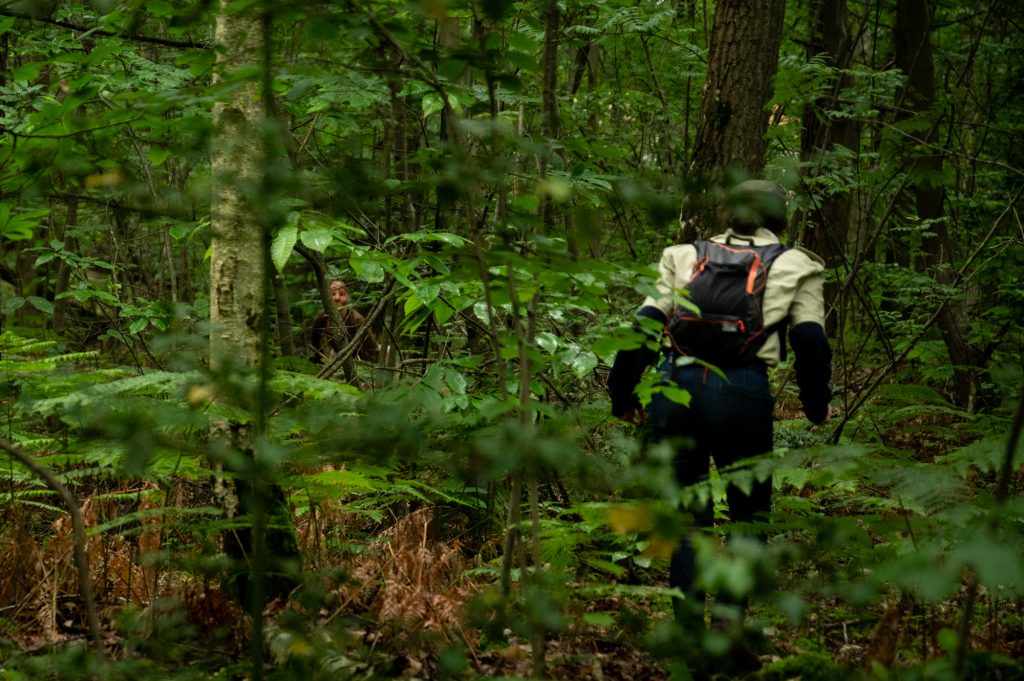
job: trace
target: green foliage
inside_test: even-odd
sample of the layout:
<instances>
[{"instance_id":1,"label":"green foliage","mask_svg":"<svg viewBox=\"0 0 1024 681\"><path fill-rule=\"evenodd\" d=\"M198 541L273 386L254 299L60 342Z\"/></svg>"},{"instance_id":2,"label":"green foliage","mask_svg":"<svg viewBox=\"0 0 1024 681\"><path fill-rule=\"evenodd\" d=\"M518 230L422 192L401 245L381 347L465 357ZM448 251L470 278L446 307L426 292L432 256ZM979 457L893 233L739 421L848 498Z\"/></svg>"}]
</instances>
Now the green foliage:
<instances>
[{"instance_id":1,"label":"green foliage","mask_svg":"<svg viewBox=\"0 0 1024 681\"><path fill-rule=\"evenodd\" d=\"M767 544L743 540L765 526L731 525L697 539L702 584L760 602L755 615L786 623L802 650L763 669L762 679L855 677L863 672L828 662L837 630L866 638L883 599L901 596L956 621L964 580L975 580L989 609L1023 598L1019 480L1008 500L995 494L1011 427L1007 415L1020 384L1024 257L1010 223L1019 182L1021 116L1019 26L986 24L952 6L937 7L932 40L944 86L932 108L909 116L906 75L890 67L892 8L848 4L859 40L851 63L839 68L827 54L805 55L808 17L793 7L774 93L767 174L792 190L793 231L828 246L837 298L836 386L849 421L811 430L785 410L773 453L718 472L711 481L680 490L674 482L671 450L610 422L602 386L617 351L653 342L631 319L637 301L655 292L652 262L675 235L680 203L709 204L717 189L686 175L706 68L708 15L695 3L562 3L555 92L558 130L545 118L543 15L528 3L229 3L225 19L263 7L272 31L265 62L218 81L211 2L21 3L0 21L7 72L0 85L0 303L0 400L5 438L38 458L94 510L87 529L93 555L122 541L136 554L103 553L109 597L117 662L103 662L76 644L8 657L1 678L236 678L263 674L278 678L471 678L490 649L543 648L544 638L647 645L674 670L687 667L665 622L671 596L663 586L667 555L692 523L678 508L714 501L719 519L728 518L723 490L772 478L776 500ZM278 278L278 338L291 326L301 357L279 357L268 331L266 371L211 372L205 364L210 294L205 268L210 246L212 108L247 80L266 76L270 149L258 186L239 185L253 220L267 225L268 262ZM245 617L218 600L218 583L237 573L217 537L281 523L267 507L224 518L209 490L215 468L221 480L280 490L300 527L307 572L285 611L267 617L268 669L237 662L243 643L229 625ZM320 307L312 263L320 256L331 277L345 278L362 312L384 296L374 329L384 351L378 368L359 364L352 384L314 374L301 334ZM3 475L4 534L58 547L64 510L55 494L12 458ZM964 340L975 356L979 406L955 403L957 372L934 314L949 302L963 307ZM884 677L951 678L957 648L952 626L934 646L926 633ZM400 584L399 602L443 610L468 602L468 621L420 638L410 633L425 623L387 619L379 599ZM809 121L861 126L850 143L816 149L801 137ZM457 566L429 594L400 580L442 564L436 546ZM920 216L909 189L933 182L942 186L942 216ZM964 662L968 677L1017 669L997 654L976 650ZM833 235L829 206L847 196L854 202L855 231ZM395 528L424 508L436 515L410 546ZM690 397L651 374L640 389L643 401L659 391L685 405ZM217 441L210 427L225 422L254 438L247 446ZM713 631L703 643L721 650L744 642L741 633ZM773 376L783 406L798 398L785 369ZM932 244L945 229L953 259L937 262ZM917 159L941 152L943 171L923 170ZM142 551L155 527L163 534L159 552ZM13 641L30 622L2 622ZM831 610L850 616L822 635ZM61 602L75 599L70 586L53 583ZM126 568L128 587L108 575Z\"/></svg>"}]
</instances>

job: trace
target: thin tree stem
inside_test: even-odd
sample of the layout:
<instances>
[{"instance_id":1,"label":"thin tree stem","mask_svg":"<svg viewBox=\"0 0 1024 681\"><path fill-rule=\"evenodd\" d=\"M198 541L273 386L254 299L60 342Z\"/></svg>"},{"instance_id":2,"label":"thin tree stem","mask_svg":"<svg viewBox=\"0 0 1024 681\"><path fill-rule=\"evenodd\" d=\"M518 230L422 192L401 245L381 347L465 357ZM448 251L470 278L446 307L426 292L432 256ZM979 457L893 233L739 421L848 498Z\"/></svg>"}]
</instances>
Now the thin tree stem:
<instances>
[{"instance_id":1,"label":"thin tree stem","mask_svg":"<svg viewBox=\"0 0 1024 681\"><path fill-rule=\"evenodd\" d=\"M19 449L4 438L0 438L0 448L19 461L35 475L43 480L50 489L57 493L68 510L72 521L72 536L73 556L77 571L80 593L85 609L87 624L93 646L98 654L104 655L104 649L99 627L96 606L91 585L90 570L86 548L85 526L79 502L72 492L60 482L54 473L37 461L35 457Z\"/></svg>"}]
</instances>

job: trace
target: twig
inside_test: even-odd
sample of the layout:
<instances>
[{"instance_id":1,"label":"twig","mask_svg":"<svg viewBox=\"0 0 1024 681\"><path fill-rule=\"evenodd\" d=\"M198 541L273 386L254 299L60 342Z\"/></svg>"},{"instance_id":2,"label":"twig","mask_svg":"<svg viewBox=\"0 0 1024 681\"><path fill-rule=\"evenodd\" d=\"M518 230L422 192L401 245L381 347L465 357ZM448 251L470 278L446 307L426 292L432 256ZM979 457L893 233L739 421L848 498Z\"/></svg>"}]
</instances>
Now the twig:
<instances>
[{"instance_id":1,"label":"twig","mask_svg":"<svg viewBox=\"0 0 1024 681\"><path fill-rule=\"evenodd\" d=\"M374 322L382 313L386 306L386 302L396 281L392 278L388 282L380 296L367 315L365 320L352 336L347 345L335 352L328 362L317 374L317 378L330 378L344 365L359 348Z\"/></svg>"},{"instance_id":2,"label":"twig","mask_svg":"<svg viewBox=\"0 0 1024 681\"><path fill-rule=\"evenodd\" d=\"M138 42L185 49L207 47L206 43L198 43L191 40L181 41L158 37L117 33L95 27L88 27L70 22L52 19L14 11L6 9L0 9L0 15L68 29L108 37L115 37Z\"/></svg>"},{"instance_id":3,"label":"twig","mask_svg":"<svg viewBox=\"0 0 1024 681\"><path fill-rule=\"evenodd\" d=\"M68 509L72 522L72 532L73 554L77 569L80 593L85 608L87 623L94 648L99 655L105 655L99 628L95 602L92 591L88 558L86 550L86 539L83 519L78 501L68 488L59 481L54 473L37 461L35 457L19 449L5 439L0 437L0 447L20 462L34 474L43 480L50 489L57 493Z\"/></svg>"},{"instance_id":4,"label":"twig","mask_svg":"<svg viewBox=\"0 0 1024 681\"><path fill-rule=\"evenodd\" d=\"M903 350L900 354L892 359L889 364L879 370L869 384L856 398L854 404L847 409L842 420L836 428L830 439L834 443L838 442L844 428L854 413L865 404L887 375L899 365L909 354L939 318L948 303L944 300L921 327L917 335ZM962 281L967 270L993 236L1005 217L1011 213L1013 207L1024 193L1024 185L1022 185L1004 210L997 219L981 243L958 270L948 285L953 288Z\"/></svg>"}]
</instances>

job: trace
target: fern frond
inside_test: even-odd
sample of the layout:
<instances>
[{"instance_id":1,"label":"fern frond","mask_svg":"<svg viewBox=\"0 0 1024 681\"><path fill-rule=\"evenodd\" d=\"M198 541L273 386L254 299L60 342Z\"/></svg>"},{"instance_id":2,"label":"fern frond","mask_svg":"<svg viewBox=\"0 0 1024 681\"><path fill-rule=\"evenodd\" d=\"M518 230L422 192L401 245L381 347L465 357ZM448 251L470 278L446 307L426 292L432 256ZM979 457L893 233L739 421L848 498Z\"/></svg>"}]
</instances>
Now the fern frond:
<instances>
[{"instance_id":1,"label":"fern frond","mask_svg":"<svg viewBox=\"0 0 1024 681\"><path fill-rule=\"evenodd\" d=\"M119 528L152 519L159 519L166 520L178 518L200 517L215 518L222 516L222 509L215 507L179 508L174 506L144 509L121 515L87 530L87 534L101 534ZM147 527L139 526L135 531L144 531ZM131 534L131 532L123 532L123 534ZM134 497L135 492L129 496Z\"/></svg>"},{"instance_id":2,"label":"fern frond","mask_svg":"<svg viewBox=\"0 0 1024 681\"><path fill-rule=\"evenodd\" d=\"M323 379L307 374L288 371L278 371L271 377L270 386L276 392L310 398L349 398L354 402L360 393L358 389L342 382Z\"/></svg>"},{"instance_id":3,"label":"fern frond","mask_svg":"<svg viewBox=\"0 0 1024 681\"><path fill-rule=\"evenodd\" d=\"M42 502L33 500L27 492L32 492L37 490L20 490L13 493L14 500L11 495L6 495L0 496L0 504L7 503L13 503L23 505L29 507L43 510L50 513L61 514L67 512L63 508ZM49 490L38 490L52 494Z\"/></svg>"},{"instance_id":4,"label":"fern frond","mask_svg":"<svg viewBox=\"0 0 1024 681\"><path fill-rule=\"evenodd\" d=\"M31 412L45 414L68 410L73 407L88 407L91 403L117 396L150 394L156 396L167 396L183 392L186 387L201 380L203 376L198 372L174 372L158 371L129 377L105 383L89 385L75 393L36 401L31 406Z\"/></svg>"},{"instance_id":5,"label":"fern frond","mask_svg":"<svg viewBox=\"0 0 1024 681\"><path fill-rule=\"evenodd\" d=\"M894 402L900 402L906 404L923 405L927 404L948 406L949 402L945 397L932 388L923 385L915 384L890 383L880 386L876 394L880 398Z\"/></svg>"},{"instance_id":6,"label":"fern frond","mask_svg":"<svg viewBox=\"0 0 1024 681\"><path fill-rule=\"evenodd\" d=\"M958 448L948 455L937 457L936 462L949 464L962 474L972 467L976 467L983 472L990 473L998 471L1006 454L1007 444L1007 435L990 435Z\"/></svg>"},{"instance_id":7,"label":"fern frond","mask_svg":"<svg viewBox=\"0 0 1024 681\"><path fill-rule=\"evenodd\" d=\"M57 342L52 340L42 340L22 337L10 331L5 331L0 334L0 351L7 353L20 353L37 352L52 349L57 346Z\"/></svg>"},{"instance_id":8,"label":"fern frond","mask_svg":"<svg viewBox=\"0 0 1024 681\"><path fill-rule=\"evenodd\" d=\"M874 472L873 480L884 486L892 497L905 508L923 515L931 515L966 502L969 497L969 491L962 477L949 468L927 464L917 464L904 467L884 469Z\"/></svg>"},{"instance_id":9,"label":"fern frond","mask_svg":"<svg viewBox=\"0 0 1024 681\"><path fill-rule=\"evenodd\" d=\"M99 351L84 351L28 360L12 359L0 360L0 372L15 374L21 374L36 373L44 371L51 371L60 365L99 357Z\"/></svg>"}]
</instances>

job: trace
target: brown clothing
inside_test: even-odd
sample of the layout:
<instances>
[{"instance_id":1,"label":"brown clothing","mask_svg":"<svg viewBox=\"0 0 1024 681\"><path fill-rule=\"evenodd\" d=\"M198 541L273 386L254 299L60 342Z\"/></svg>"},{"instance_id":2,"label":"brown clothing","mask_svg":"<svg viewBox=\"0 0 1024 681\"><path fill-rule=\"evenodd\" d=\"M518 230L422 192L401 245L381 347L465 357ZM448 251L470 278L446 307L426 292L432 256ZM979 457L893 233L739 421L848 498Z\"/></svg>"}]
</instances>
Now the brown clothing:
<instances>
[{"instance_id":1,"label":"brown clothing","mask_svg":"<svg viewBox=\"0 0 1024 681\"><path fill-rule=\"evenodd\" d=\"M329 357L332 353L328 331L329 319L326 313L321 310L314 318L311 329L310 344L316 358ZM345 337L352 338L366 322L365 318L357 311L348 307L337 310ZM378 343L372 331L368 328L355 355L358 359L370 362L376 362L378 357Z\"/></svg>"}]
</instances>

